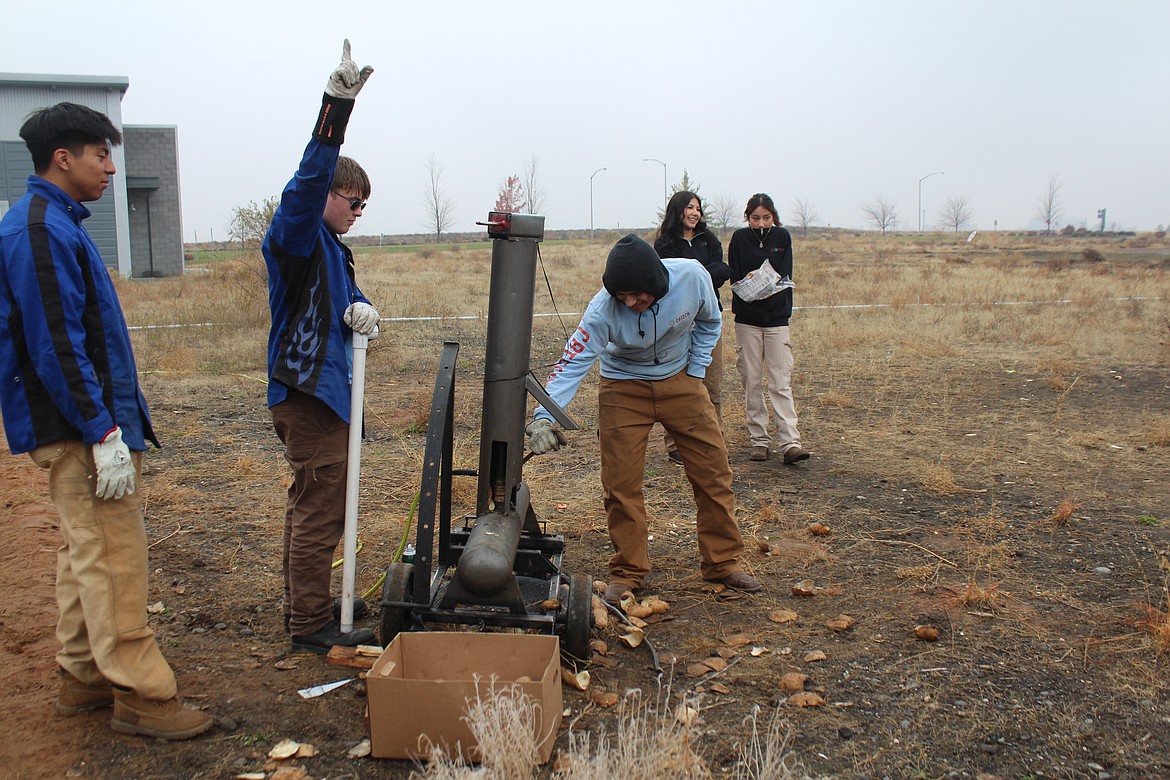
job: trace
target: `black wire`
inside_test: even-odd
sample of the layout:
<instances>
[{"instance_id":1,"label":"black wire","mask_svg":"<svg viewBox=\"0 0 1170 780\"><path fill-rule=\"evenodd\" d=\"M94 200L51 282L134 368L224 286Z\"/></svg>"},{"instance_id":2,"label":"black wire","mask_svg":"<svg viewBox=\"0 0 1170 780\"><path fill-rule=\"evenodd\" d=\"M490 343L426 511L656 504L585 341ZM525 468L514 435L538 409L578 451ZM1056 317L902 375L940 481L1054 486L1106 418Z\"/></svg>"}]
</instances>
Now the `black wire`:
<instances>
[{"instance_id":1,"label":"black wire","mask_svg":"<svg viewBox=\"0 0 1170 780\"><path fill-rule=\"evenodd\" d=\"M547 272L543 263L543 259L540 250L540 244L537 242L537 252L538 260L550 297L551 302L558 321L561 325L565 342L569 340L569 333L557 306L555 298Z\"/></svg>"}]
</instances>

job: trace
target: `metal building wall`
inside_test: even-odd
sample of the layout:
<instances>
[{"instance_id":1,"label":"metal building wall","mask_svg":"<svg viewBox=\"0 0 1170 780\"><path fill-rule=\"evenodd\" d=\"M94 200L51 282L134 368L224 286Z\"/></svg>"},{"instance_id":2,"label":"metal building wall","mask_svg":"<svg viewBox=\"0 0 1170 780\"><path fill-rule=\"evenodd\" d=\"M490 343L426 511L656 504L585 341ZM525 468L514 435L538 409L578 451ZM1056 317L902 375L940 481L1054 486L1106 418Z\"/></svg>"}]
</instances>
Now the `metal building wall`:
<instances>
[{"instance_id":1,"label":"metal building wall","mask_svg":"<svg viewBox=\"0 0 1170 780\"><path fill-rule=\"evenodd\" d=\"M58 76L44 75L0 73L0 144L5 148L5 169L12 168L12 160L22 152L27 168L31 170L31 161L19 135L19 129L30 112L38 108L66 101L88 106L106 114L117 128L122 128L121 100L128 86L128 79L117 77ZM83 223L97 244L105 262L127 277L131 274L131 255L127 193L124 177L116 175L110 188L101 200L85 204L94 215ZM24 194L27 175L19 177L18 191L14 191L11 183L14 176L6 171L0 182L0 201L7 200L12 203ZM126 168L123 146L113 149L114 162L120 175Z\"/></svg>"}]
</instances>

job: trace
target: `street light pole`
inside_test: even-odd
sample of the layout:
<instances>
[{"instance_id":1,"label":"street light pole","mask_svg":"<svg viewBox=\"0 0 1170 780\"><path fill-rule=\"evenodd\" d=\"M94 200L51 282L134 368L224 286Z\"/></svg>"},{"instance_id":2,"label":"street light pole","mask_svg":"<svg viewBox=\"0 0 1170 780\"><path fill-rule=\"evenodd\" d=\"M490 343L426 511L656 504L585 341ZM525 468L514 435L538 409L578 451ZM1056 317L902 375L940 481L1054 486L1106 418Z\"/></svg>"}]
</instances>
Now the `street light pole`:
<instances>
[{"instance_id":1,"label":"street light pole","mask_svg":"<svg viewBox=\"0 0 1170 780\"><path fill-rule=\"evenodd\" d=\"M593 239L594 222L593 199L593 178L600 172L607 170L604 166L594 171L590 178L590 239Z\"/></svg>"},{"instance_id":2,"label":"street light pole","mask_svg":"<svg viewBox=\"0 0 1170 780\"><path fill-rule=\"evenodd\" d=\"M668 203L668 188L667 167L666 163L655 158L643 158L643 161L656 162L662 165L664 174L664 214Z\"/></svg>"},{"instance_id":3,"label":"street light pole","mask_svg":"<svg viewBox=\"0 0 1170 780\"><path fill-rule=\"evenodd\" d=\"M945 175L944 171L939 171L930 173L920 178L918 184L918 215L919 219L918 232L923 232L923 226L924 220L922 208L922 182L929 177L936 175Z\"/></svg>"}]
</instances>

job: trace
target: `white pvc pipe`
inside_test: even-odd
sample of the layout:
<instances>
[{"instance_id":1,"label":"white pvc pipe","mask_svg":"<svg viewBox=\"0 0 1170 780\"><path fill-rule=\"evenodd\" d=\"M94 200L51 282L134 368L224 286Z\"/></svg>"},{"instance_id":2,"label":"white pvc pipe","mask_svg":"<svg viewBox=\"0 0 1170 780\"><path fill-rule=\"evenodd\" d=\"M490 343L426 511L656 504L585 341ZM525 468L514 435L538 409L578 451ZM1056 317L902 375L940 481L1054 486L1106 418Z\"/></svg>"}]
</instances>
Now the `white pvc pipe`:
<instances>
[{"instance_id":1,"label":"white pvc pipe","mask_svg":"<svg viewBox=\"0 0 1170 780\"><path fill-rule=\"evenodd\" d=\"M355 593L357 526L361 456L361 436L362 432L366 359L368 337L355 332L352 336L352 367L351 400L343 544L342 590L341 601L340 632L351 633L353 626L353 609Z\"/></svg>"}]
</instances>

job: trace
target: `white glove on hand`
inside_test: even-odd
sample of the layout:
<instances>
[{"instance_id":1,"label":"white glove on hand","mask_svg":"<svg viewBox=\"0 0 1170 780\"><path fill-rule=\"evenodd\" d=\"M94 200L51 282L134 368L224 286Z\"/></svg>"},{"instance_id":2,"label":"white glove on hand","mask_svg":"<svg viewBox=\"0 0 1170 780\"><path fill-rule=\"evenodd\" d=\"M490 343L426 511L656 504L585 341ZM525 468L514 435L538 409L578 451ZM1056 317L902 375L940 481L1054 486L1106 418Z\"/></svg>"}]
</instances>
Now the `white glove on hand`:
<instances>
[{"instance_id":1,"label":"white glove on hand","mask_svg":"<svg viewBox=\"0 0 1170 780\"><path fill-rule=\"evenodd\" d=\"M349 40L344 39L342 59L340 63L330 76L325 89L326 94L334 97L352 99L356 97L373 71L373 67L365 66L359 70L351 57L351 48Z\"/></svg>"},{"instance_id":2,"label":"white glove on hand","mask_svg":"<svg viewBox=\"0 0 1170 780\"><path fill-rule=\"evenodd\" d=\"M136 487L136 471L127 445L123 443L121 429L117 426L99 442L92 445L97 476L96 497L104 499L121 499L124 495L133 494Z\"/></svg>"},{"instance_id":3,"label":"white glove on hand","mask_svg":"<svg viewBox=\"0 0 1170 780\"><path fill-rule=\"evenodd\" d=\"M535 454L542 454L552 451L558 450L567 443L562 433L554 427L554 423L550 420L543 418L534 420L526 426L527 443L530 451Z\"/></svg>"},{"instance_id":4,"label":"white glove on hand","mask_svg":"<svg viewBox=\"0 0 1170 780\"><path fill-rule=\"evenodd\" d=\"M372 305L362 302L355 302L346 309L343 315L343 320L353 331L362 335L369 336L375 333L380 319L379 313Z\"/></svg>"}]
</instances>

